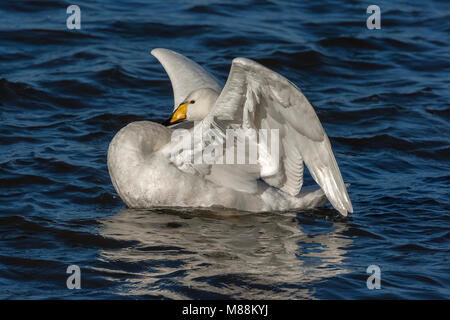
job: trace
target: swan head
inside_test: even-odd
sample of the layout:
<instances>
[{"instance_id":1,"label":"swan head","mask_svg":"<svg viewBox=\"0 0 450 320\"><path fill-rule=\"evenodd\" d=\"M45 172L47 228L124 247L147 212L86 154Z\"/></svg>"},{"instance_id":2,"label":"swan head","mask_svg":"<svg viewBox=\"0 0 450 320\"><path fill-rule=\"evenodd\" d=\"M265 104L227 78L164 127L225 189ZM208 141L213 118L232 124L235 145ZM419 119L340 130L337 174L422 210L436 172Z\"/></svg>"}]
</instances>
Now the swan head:
<instances>
[{"instance_id":1,"label":"swan head","mask_svg":"<svg viewBox=\"0 0 450 320\"><path fill-rule=\"evenodd\" d=\"M200 121L204 119L208 114L214 105L219 95L215 90L208 88L203 88L191 92L177 108L173 113L171 119L169 120L169 124L173 124L184 121Z\"/></svg>"}]
</instances>

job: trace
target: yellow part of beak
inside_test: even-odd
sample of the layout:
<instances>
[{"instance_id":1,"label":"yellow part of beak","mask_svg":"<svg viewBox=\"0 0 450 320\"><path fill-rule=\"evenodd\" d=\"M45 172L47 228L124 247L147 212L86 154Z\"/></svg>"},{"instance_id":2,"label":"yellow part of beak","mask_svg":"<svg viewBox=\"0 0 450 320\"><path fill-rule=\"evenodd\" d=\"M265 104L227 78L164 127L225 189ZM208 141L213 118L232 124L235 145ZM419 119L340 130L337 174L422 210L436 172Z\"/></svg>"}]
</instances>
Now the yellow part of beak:
<instances>
[{"instance_id":1,"label":"yellow part of beak","mask_svg":"<svg viewBox=\"0 0 450 320\"><path fill-rule=\"evenodd\" d=\"M175 122L179 120L184 120L186 117L188 103L186 103L180 105L173 114L171 119L170 122L171 123Z\"/></svg>"}]
</instances>

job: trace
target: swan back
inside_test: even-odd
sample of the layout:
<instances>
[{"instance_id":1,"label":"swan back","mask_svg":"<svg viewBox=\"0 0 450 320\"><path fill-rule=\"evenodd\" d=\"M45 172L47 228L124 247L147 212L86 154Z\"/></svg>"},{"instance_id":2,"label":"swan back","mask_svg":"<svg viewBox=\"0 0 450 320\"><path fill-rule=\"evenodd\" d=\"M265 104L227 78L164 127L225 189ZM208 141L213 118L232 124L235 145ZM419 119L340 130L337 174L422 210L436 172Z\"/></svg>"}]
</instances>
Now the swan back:
<instances>
[{"instance_id":1,"label":"swan back","mask_svg":"<svg viewBox=\"0 0 450 320\"><path fill-rule=\"evenodd\" d=\"M171 137L171 130L157 123L146 121L137 121L129 124L120 130L115 136L111 142L108 149L107 161L109 173L113 184L117 192L124 201L130 207L135 207L135 202L142 198L143 191L149 189L148 183L147 179L143 179L144 174L149 162L154 160L157 151L169 142ZM153 189L158 191L158 188Z\"/></svg>"}]
</instances>

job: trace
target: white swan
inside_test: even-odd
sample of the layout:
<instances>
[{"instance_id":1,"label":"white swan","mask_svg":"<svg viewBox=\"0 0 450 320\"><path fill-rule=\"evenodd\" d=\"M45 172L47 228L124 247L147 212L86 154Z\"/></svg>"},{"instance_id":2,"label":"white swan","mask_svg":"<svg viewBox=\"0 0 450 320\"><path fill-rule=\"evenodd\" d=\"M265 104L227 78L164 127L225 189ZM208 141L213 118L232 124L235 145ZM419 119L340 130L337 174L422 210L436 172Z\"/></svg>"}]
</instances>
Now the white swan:
<instances>
[{"instance_id":1,"label":"white swan","mask_svg":"<svg viewBox=\"0 0 450 320\"><path fill-rule=\"evenodd\" d=\"M327 136L312 106L296 86L282 76L249 59L237 58L233 60L229 77L223 89L217 80L196 63L178 53L165 49L154 49L151 53L160 61L170 78L174 93L174 110L170 123L193 124L187 132L193 136L200 134L203 138L207 130L213 128L215 133L225 138L227 129L276 129L279 137L278 158L267 152L261 151L255 164L209 164L192 162L189 154L175 152L182 140L172 138L175 128L148 121L133 122L120 130L111 141L108 152L108 167L112 182L117 192L129 208L148 208L157 206L196 207L219 206L249 211L268 211L311 208L322 205L328 200L343 216L354 211ZM303 162L307 166L313 178L322 188L303 188ZM211 140L192 139L195 150L203 150ZM249 142L259 146L257 139L249 137Z\"/></svg>"}]
</instances>

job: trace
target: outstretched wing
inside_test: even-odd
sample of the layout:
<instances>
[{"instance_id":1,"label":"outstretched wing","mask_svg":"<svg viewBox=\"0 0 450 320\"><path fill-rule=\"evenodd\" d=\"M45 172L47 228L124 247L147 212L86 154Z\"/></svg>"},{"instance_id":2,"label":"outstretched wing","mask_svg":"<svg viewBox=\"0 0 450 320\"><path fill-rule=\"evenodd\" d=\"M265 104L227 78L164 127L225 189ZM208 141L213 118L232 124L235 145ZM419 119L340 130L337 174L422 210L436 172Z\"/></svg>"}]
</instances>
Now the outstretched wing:
<instances>
[{"instance_id":1,"label":"outstretched wing","mask_svg":"<svg viewBox=\"0 0 450 320\"><path fill-rule=\"evenodd\" d=\"M151 51L151 54L157 58L164 68L170 79L172 85L174 96L174 111L182 101L192 92L198 89L205 88L209 88L221 93L222 88L218 80L195 62L184 56L171 50L160 48L156 48Z\"/></svg>"},{"instance_id":2,"label":"outstretched wing","mask_svg":"<svg viewBox=\"0 0 450 320\"><path fill-rule=\"evenodd\" d=\"M230 128L257 129L278 129L279 141L279 159L273 159L271 154L266 154L259 158L260 176L268 184L278 188L289 194L294 196L299 193L303 182L303 162L306 164L314 180L321 186L332 205L344 216L354 211L339 169L332 151L330 142L313 108L306 98L295 85L282 76L251 60L243 58L237 58L233 60L229 77L223 90L212 110L202 122L203 130L213 127L219 130L225 137L225 131Z\"/></svg>"}]
</instances>

